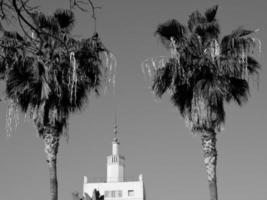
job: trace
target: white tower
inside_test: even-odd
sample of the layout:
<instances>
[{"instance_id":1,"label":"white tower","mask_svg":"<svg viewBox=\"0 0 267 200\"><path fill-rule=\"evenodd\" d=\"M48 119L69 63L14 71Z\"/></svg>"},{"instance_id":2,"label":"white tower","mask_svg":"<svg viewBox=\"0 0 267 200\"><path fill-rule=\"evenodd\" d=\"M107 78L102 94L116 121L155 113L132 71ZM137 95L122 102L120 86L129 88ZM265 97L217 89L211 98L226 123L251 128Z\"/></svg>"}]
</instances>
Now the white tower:
<instances>
[{"instance_id":1,"label":"white tower","mask_svg":"<svg viewBox=\"0 0 267 200\"><path fill-rule=\"evenodd\" d=\"M114 136L112 144L112 155L108 156L107 159L107 182L123 182L124 180L124 174L125 162L125 158L121 155L119 153L119 144L120 144L117 137L117 123L115 120L114 131Z\"/></svg>"}]
</instances>

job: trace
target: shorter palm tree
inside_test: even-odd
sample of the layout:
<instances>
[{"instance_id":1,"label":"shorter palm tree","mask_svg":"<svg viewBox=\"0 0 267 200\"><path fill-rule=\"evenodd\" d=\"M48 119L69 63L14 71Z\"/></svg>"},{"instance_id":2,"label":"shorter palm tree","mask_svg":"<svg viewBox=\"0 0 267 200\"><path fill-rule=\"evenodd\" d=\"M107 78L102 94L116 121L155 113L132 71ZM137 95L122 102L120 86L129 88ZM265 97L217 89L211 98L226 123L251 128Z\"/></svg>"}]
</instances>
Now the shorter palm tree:
<instances>
[{"instance_id":1,"label":"shorter palm tree","mask_svg":"<svg viewBox=\"0 0 267 200\"><path fill-rule=\"evenodd\" d=\"M80 196L78 192L76 192L72 193L73 200L104 200L104 195L100 195L99 191L95 189L94 190L91 198L86 192L83 197Z\"/></svg>"},{"instance_id":2,"label":"shorter palm tree","mask_svg":"<svg viewBox=\"0 0 267 200\"><path fill-rule=\"evenodd\" d=\"M220 39L220 29L216 16L218 5L206 10L204 15L198 11L193 12L189 17L187 26L185 26L174 19L159 25L156 31L156 35L159 35L164 46L171 52L171 56L165 64L154 71L152 89L156 96L160 97L169 90L171 95L171 100L178 109L185 120L187 126L192 132L199 133L201 138L204 155L204 160L208 177L210 196L210 200L218 200L217 190L216 169L217 161L216 136L222 129L225 119L224 102L236 101L240 105L248 99L249 91L249 76L257 75L260 65L253 56L253 51L257 41L249 35L255 32L253 31L239 28ZM151 74L152 67L149 72Z\"/></svg>"},{"instance_id":3,"label":"shorter palm tree","mask_svg":"<svg viewBox=\"0 0 267 200\"><path fill-rule=\"evenodd\" d=\"M92 92L99 94L99 90L106 70L102 64L101 53L108 53L98 36L98 34L94 34L91 38L82 40L77 40L71 37L70 33L74 24L74 16L72 12L68 10L58 10L51 16L47 16L42 13L36 12L31 14L32 25L37 31L33 31L32 38L20 36L18 33L11 33L2 29L0 64L0 78L6 82L6 96L9 101L24 113L29 112L32 118L40 136L43 140L45 145L45 151L49 168L51 200L58 200L58 189L56 164L60 137L67 132L69 115L74 112L81 109L85 104L88 97Z\"/></svg>"}]
</instances>

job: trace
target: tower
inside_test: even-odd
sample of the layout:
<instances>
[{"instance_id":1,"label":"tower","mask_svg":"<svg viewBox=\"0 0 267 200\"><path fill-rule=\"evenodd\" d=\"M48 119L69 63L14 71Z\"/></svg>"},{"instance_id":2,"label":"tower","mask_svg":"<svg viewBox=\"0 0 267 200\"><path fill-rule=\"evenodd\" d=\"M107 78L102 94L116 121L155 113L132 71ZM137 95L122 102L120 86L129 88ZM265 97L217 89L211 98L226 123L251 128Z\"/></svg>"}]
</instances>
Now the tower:
<instances>
[{"instance_id":1,"label":"tower","mask_svg":"<svg viewBox=\"0 0 267 200\"><path fill-rule=\"evenodd\" d=\"M124 180L124 175L125 161L125 157L119 154L119 146L120 144L117 135L118 134L117 129L117 120L115 120L114 131L114 137L112 143L112 155L108 156L107 159L107 182L123 182Z\"/></svg>"},{"instance_id":2,"label":"tower","mask_svg":"<svg viewBox=\"0 0 267 200\"><path fill-rule=\"evenodd\" d=\"M119 150L119 146L120 144L118 139L117 122L116 117L113 131L114 135L112 142L112 154L109 156L107 156L107 172L106 181L102 180L99 182L90 182L88 178L84 176L83 190L83 194L87 193L90 197L95 189L99 191L100 195L104 195L105 200L145 200L145 191L143 179L143 175L139 175L137 180L126 180L124 175L125 171L125 160L124 156L120 155ZM91 174L95 174L92 171Z\"/></svg>"}]
</instances>

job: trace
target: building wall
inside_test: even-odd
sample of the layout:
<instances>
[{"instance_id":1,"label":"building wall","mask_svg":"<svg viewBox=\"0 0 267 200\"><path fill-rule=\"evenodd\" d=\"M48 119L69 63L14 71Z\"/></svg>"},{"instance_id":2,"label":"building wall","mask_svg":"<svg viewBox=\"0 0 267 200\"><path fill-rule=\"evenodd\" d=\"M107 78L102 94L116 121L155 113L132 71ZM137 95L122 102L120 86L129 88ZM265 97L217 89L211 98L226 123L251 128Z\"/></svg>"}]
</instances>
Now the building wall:
<instances>
[{"instance_id":1,"label":"building wall","mask_svg":"<svg viewBox=\"0 0 267 200\"><path fill-rule=\"evenodd\" d=\"M123 166L113 165L109 165L107 168L107 182L123 182L124 180L124 170Z\"/></svg>"},{"instance_id":2,"label":"building wall","mask_svg":"<svg viewBox=\"0 0 267 200\"><path fill-rule=\"evenodd\" d=\"M107 157L107 182L123 182L124 180L124 176L125 158L123 156L119 155L112 155Z\"/></svg>"},{"instance_id":3,"label":"building wall","mask_svg":"<svg viewBox=\"0 0 267 200\"><path fill-rule=\"evenodd\" d=\"M101 195L105 195L105 200L107 199L112 200L140 200L144 200L144 187L143 182L142 180L133 182L117 182L97 183L87 183L87 179L85 176L85 182L83 188L83 193L87 193L91 197L94 189L95 189L99 191Z\"/></svg>"}]
</instances>

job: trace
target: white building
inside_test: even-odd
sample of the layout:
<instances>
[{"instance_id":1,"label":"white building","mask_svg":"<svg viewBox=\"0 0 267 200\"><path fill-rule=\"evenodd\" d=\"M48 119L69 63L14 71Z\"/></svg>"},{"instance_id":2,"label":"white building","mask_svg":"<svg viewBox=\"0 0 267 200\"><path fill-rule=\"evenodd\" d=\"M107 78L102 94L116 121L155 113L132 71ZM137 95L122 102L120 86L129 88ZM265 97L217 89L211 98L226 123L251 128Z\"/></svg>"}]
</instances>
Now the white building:
<instances>
[{"instance_id":1,"label":"white building","mask_svg":"<svg viewBox=\"0 0 267 200\"><path fill-rule=\"evenodd\" d=\"M86 176L84 178L83 190L83 194L86 193L91 196L94 189L98 190L100 193L100 195L104 195L104 198L110 200L145 200L145 195L144 184L143 180L142 175L139 175L138 181L125 181L125 157L119 154L119 142L117 136L117 128L116 124L114 130L115 136L112 143L112 155L107 157L107 172L106 181L94 183L89 182Z\"/></svg>"}]
</instances>

